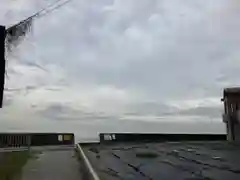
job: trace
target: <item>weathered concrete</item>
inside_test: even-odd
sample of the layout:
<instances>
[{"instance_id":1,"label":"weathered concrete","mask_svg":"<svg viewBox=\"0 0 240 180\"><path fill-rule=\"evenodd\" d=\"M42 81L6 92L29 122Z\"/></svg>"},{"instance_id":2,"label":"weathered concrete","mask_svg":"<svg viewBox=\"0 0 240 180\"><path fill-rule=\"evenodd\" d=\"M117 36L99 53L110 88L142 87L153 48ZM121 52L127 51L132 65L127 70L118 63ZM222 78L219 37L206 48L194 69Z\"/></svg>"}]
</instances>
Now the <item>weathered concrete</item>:
<instances>
[{"instance_id":1,"label":"weathered concrete","mask_svg":"<svg viewBox=\"0 0 240 180\"><path fill-rule=\"evenodd\" d=\"M157 179L171 180L175 179L180 180L240 180L240 170L239 166L240 162L240 147L233 144L230 144L224 141L220 142L209 142L205 141L203 142L180 142L172 143L174 142L158 143L123 143L101 144L96 144L82 145L85 153L93 167L101 179L106 180L159 180Z\"/></svg>"},{"instance_id":2,"label":"weathered concrete","mask_svg":"<svg viewBox=\"0 0 240 180\"><path fill-rule=\"evenodd\" d=\"M37 157L30 160L29 161L23 169L22 176L22 180L81 180L82 178L81 179L82 173L81 175L79 163L76 157L75 158L74 150L72 149L65 149L59 150L59 149L55 151L42 151L42 153L38 154Z\"/></svg>"}]
</instances>

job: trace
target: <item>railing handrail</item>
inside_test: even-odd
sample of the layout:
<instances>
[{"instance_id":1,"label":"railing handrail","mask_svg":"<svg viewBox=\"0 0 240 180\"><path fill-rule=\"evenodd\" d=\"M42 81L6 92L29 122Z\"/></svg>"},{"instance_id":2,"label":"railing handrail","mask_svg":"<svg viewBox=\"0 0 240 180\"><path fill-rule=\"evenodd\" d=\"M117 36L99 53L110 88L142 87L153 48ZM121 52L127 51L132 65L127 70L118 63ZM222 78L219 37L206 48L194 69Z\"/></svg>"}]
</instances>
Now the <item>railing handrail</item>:
<instances>
[{"instance_id":1,"label":"railing handrail","mask_svg":"<svg viewBox=\"0 0 240 180\"><path fill-rule=\"evenodd\" d=\"M84 162L84 163L88 170L91 176L92 180L100 180L99 176L97 174L93 168L91 164L85 154L83 150L79 144L77 144L77 148L79 151L80 155L82 158Z\"/></svg>"}]
</instances>

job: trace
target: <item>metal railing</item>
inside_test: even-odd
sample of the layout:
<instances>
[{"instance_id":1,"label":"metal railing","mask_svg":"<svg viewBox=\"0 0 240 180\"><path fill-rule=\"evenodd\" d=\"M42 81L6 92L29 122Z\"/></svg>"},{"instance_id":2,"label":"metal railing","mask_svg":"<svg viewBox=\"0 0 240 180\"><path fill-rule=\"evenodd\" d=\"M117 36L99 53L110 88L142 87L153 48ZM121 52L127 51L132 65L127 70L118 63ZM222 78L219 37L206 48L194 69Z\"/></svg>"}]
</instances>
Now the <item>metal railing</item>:
<instances>
[{"instance_id":1,"label":"metal railing","mask_svg":"<svg viewBox=\"0 0 240 180\"><path fill-rule=\"evenodd\" d=\"M100 179L98 175L92 166L90 162L84 152L81 146L79 145L81 144L77 144L76 147L77 152L78 152L80 157L83 161L83 165L85 166L85 170L87 174L87 178L90 180L100 180Z\"/></svg>"},{"instance_id":2,"label":"metal railing","mask_svg":"<svg viewBox=\"0 0 240 180\"><path fill-rule=\"evenodd\" d=\"M0 135L0 148L13 147L27 147L31 145L31 136L29 135L19 135L7 134L3 134L5 135Z\"/></svg>"},{"instance_id":3,"label":"metal railing","mask_svg":"<svg viewBox=\"0 0 240 180\"><path fill-rule=\"evenodd\" d=\"M74 139L74 134L72 133L0 133L0 148L16 148L34 146L50 146L67 145L71 145L75 144Z\"/></svg>"}]
</instances>

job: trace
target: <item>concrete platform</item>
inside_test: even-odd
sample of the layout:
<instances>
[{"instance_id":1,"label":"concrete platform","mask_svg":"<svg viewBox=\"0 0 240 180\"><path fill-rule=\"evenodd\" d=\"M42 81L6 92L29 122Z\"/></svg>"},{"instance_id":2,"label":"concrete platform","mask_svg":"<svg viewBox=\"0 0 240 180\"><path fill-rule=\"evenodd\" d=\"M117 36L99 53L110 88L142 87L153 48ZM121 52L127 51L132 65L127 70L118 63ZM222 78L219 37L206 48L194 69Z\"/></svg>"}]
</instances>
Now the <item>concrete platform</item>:
<instances>
[{"instance_id":1,"label":"concrete platform","mask_svg":"<svg viewBox=\"0 0 240 180\"><path fill-rule=\"evenodd\" d=\"M22 173L21 180L75 180L81 180L82 178L82 174L80 169L80 165L78 161L73 148L67 147L62 148L59 148L50 147L46 149L42 148L37 148L33 149L42 152L37 155L37 158L30 159L26 165L24 167Z\"/></svg>"},{"instance_id":2,"label":"concrete platform","mask_svg":"<svg viewBox=\"0 0 240 180\"><path fill-rule=\"evenodd\" d=\"M82 149L89 160L94 169L97 173L101 180L157 180L171 180L175 179L182 180L240 180L240 146L230 144L225 141L219 141L213 142L203 141L201 142L185 142L139 143L121 143L99 144L81 144Z\"/></svg>"}]
</instances>

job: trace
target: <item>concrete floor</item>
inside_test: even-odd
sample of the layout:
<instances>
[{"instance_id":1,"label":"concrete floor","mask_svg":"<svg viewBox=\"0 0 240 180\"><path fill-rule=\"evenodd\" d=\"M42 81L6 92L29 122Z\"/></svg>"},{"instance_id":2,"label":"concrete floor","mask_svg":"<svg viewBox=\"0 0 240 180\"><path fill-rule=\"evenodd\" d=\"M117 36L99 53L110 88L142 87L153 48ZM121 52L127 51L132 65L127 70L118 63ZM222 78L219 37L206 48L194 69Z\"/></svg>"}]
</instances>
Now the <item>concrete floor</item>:
<instances>
[{"instance_id":1,"label":"concrete floor","mask_svg":"<svg viewBox=\"0 0 240 180\"><path fill-rule=\"evenodd\" d=\"M80 169L79 163L77 159L74 154L74 150L72 149L59 149L57 150L51 150L41 151L43 152L39 154L38 153L37 158L30 159L26 165L24 167L22 173L21 180L82 180L81 176L82 176Z\"/></svg>"},{"instance_id":2,"label":"concrete floor","mask_svg":"<svg viewBox=\"0 0 240 180\"><path fill-rule=\"evenodd\" d=\"M172 179L182 180L240 180L240 146L236 146L229 144L226 142L209 142L197 142L157 143L141 143L137 144L131 143L120 143L88 145L83 146L84 151L89 159L94 168L97 172L101 179L108 180L160 180L158 179L167 180L174 180ZM140 153L150 153L156 155L155 157L142 157L136 156Z\"/></svg>"}]
</instances>

